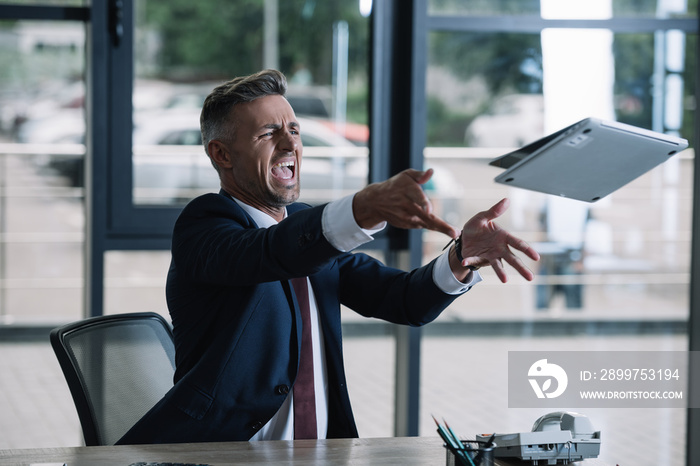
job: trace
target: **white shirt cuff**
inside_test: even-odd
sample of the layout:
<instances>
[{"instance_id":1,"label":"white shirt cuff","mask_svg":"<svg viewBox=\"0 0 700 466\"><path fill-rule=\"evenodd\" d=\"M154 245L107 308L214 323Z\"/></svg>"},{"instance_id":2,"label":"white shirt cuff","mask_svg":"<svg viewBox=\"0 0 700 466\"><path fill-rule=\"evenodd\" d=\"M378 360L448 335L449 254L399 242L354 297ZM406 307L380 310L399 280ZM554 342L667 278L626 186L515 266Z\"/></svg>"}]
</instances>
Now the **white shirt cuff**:
<instances>
[{"instance_id":1,"label":"white shirt cuff","mask_svg":"<svg viewBox=\"0 0 700 466\"><path fill-rule=\"evenodd\" d=\"M470 290L473 286L482 281L482 277L478 271L473 271L467 278L471 277L468 283L464 283L458 280L454 275L450 267L448 258L449 248L439 256L433 270L433 279L435 283L444 293L454 295L465 293Z\"/></svg>"},{"instance_id":2,"label":"white shirt cuff","mask_svg":"<svg viewBox=\"0 0 700 466\"><path fill-rule=\"evenodd\" d=\"M386 222L382 222L376 229L362 229L355 221L352 209L353 194L327 204L322 215L322 225L323 233L327 240L337 249L342 252L348 252L374 239L372 235L382 230L386 227Z\"/></svg>"}]
</instances>

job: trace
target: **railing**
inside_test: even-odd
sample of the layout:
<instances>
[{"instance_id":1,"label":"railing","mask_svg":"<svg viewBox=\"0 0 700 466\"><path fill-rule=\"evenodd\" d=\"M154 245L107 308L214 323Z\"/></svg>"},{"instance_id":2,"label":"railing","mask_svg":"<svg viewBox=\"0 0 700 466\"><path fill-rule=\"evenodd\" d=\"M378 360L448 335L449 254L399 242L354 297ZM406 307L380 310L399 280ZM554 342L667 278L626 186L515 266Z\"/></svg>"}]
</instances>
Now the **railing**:
<instances>
[{"instance_id":1,"label":"railing","mask_svg":"<svg viewBox=\"0 0 700 466\"><path fill-rule=\"evenodd\" d=\"M535 283L527 283L514 277L504 289L486 268L486 281L471 300L457 300L453 314L460 319L473 319L473 307L489 309L489 313L505 319L532 314L537 287L582 286L590 297L583 309L599 314L624 315L687 316L691 227L693 150L677 154L680 178L669 185L661 171L592 206L594 216L610 225L609 255L587 254L581 274L538 274ZM54 161L85 159L85 146L78 144L45 145L39 144L0 144L0 323L6 323L27 313L10 294L22 293L28 300L39 300L44 294L55 314L81 305L84 228L84 189L43 171ZM510 196L513 201L510 211L499 222L531 243L543 241L542 232L537 230L533 203L537 194L510 190L492 182L499 169L488 166L488 161L509 150L494 148L425 148L426 166L436 168L436 184L427 189L440 214L457 226L481 208L486 208L503 196ZM182 203L201 192L218 190L217 175L200 146L144 146L134 148L135 181L134 196L136 203L156 199L160 203ZM312 203L326 202L362 188L366 182L368 150L363 147L332 148L308 147L304 151L302 200ZM151 168L164 179L163 173L173 167L188 177L175 194L169 186L149 186L138 176L143 167ZM161 276L151 279L141 277L137 280L107 278L107 286L122 289L133 287L162 291ZM423 236L426 262L439 254L446 240L442 234L427 232ZM63 305L57 297L60 290L68 290L72 303ZM662 227L666 218L675 218L677 227L670 233Z\"/></svg>"}]
</instances>

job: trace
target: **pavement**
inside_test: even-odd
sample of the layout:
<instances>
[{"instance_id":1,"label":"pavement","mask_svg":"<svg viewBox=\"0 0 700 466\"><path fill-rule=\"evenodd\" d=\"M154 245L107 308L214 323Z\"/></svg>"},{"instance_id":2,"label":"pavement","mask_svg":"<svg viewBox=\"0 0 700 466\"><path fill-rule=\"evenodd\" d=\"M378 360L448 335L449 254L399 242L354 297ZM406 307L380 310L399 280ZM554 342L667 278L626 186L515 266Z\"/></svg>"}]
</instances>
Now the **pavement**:
<instances>
[{"instance_id":1,"label":"pavement","mask_svg":"<svg viewBox=\"0 0 700 466\"><path fill-rule=\"evenodd\" d=\"M422 339L420 436L437 438L431 415L447 420L457 433L466 438L485 432L524 432L530 430L535 419L545 413L535 409L515 409L507 407L507 386L503 369L507 364L507 352L517 350L683 350L688 347L685 335L574 336L529 338L430 335ZM11 449L78 446L83 444L80 426L70 394L47 338L46 342L0 344L0 449ZM685 409L592 409L585 412L602 435L600 459L610 465L659 466L676 466L684 464L685 434ZM361 437L393 437L393 403L395 344L392 336L346 337L344 343L349 389Z\"/></svg>"}]
</instances>

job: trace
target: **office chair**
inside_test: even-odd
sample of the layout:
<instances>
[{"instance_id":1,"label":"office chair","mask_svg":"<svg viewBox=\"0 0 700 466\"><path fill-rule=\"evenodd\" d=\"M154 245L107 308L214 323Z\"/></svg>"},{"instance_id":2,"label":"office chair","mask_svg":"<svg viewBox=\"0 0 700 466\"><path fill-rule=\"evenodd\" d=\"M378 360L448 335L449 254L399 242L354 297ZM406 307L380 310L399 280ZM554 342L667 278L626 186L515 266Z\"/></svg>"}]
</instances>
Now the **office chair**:
<instances>
[{"instance_id":1,"label":"office chair","mask_svg":"<svg viewBox=\"0 0 700 466\"><path fill-rule=\"evenodd\" d=\"M78 413L87 446L112 445L128 431L173 385L173 377L175 366L175 353L172 330L164 318L154 312L102 316L86 319L51 330L50 340L67 382Z\"/></svg>"}]
</instances>

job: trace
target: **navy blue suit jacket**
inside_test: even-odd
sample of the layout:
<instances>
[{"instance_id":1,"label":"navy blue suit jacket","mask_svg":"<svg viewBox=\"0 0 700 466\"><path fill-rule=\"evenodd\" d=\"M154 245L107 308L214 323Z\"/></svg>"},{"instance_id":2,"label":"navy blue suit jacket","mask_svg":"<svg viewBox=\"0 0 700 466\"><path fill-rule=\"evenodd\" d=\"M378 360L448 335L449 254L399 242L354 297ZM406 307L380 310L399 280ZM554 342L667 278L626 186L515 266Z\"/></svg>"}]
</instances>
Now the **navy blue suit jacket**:
<instances>
[{"instance_id":1,"label":"navy blue suit jacket","mask_svg":"<svg viewBox=\"0 0 700 466\"><path fill-rule=\"evenodd\" d=\"M277 412L294 383L300 350L301 318L295 296L288 279L308 275L316 297L325 345L329 391L328 438L358 437L347 389L343 363L340 308L341 303L364 316L379 318L393 323L417 326L433 321L456 297L442 292L432 280L434 262L410 272L390 268L364 254L339 252L328 242L322 232L321 219L324 206L312 207L298 203L288 206L288 218L269 228L261 228L223 191L218 194L207 194L195 199L186 206L177 221L173 232L172 259L166 286L167 301L174 327L177 366L174 387L117 443L126 444L248 440Z\"/></svg>"}]
</instances>

